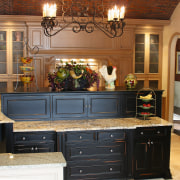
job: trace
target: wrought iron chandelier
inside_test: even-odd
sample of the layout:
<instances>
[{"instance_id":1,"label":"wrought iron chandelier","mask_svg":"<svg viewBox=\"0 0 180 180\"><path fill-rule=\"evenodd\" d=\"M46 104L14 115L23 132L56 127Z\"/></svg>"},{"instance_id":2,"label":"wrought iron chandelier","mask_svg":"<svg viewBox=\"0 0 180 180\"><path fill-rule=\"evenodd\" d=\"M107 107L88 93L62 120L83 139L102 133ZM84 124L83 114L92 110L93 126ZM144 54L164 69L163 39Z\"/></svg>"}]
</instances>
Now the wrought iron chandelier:
<instances>
[{"instance_id":1,"label":"wrought iron chandelier","mask_svg":"<svg viewBox=\"0 0 180 180\"><path fill-rule=\"evenodd\" d=\"M116 6L112 9L108 10L107 21L104 17L104 7L103 0L99 1L97 1L101 3L100 4L95 3L95 1L91 0L79 2L76 0L75 1L71 0L71 3L68 1L66 5L64 0L60 0L61 12L61 17L59 21L57 20L56 13L57 8L55 3L50 5L51 4L45 4L44 7L43 12L43 16L41 24L44 30L44 34L49 37L53 36L60 32L66 28L68 27L72 27L72 31L76 33L83 31L90 33L94 32L95 29L101 30L104 34L111 38L119 37L122 36L125 25L124 19L125 9L123 5L120 9ZM87 2L85 4L81 3L83 2Z\"/></svg>"}]
</instances>

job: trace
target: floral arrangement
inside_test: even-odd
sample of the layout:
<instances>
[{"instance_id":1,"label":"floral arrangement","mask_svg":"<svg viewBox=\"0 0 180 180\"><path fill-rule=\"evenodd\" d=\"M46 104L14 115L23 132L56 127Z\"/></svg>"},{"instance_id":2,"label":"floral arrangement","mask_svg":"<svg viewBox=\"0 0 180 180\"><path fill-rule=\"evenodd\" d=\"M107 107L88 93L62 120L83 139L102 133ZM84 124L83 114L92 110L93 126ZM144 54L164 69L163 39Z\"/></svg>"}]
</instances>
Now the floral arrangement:
<instances>
[{"instance_id":1,"label":"floral arrangement","mask_svg":"<svg viewBox=\"0 0 180 180\"><path fill-rule=\"evenodd\" d=\"M52 73L48 73L49 86L52 87L52 90L56 90L56 88L66 90L83 90L89 88L96 82L98 88L99 86L99 78L98 74L87 65L87 66L80 64L76 64L76 63L72 61L70 65L70 63L66 63L66 65L58 66L57 68L57 72Z\"/></svg>"}]
</instances>

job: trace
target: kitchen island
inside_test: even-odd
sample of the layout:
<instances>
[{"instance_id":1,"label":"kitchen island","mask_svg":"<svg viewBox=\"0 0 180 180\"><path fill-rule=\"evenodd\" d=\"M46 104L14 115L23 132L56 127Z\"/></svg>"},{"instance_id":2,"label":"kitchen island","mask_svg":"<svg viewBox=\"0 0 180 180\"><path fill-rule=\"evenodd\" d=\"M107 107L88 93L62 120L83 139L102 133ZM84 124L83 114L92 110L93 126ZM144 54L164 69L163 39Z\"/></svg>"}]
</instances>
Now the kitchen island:
<instances>
[{"instance_id":1,"label":"kitchen island","mask_svg":"<svg viewBox=\"0 0 180 180\"><path fill-rule=\"evenodd\" d=\"M169 167L170 147L170 140L172 124L158 117L152 117L148 120L143 120L135 118L122 118L100 119L69 120L53 121L42 121L15 122L13 131L14 133L14 153L42 152L47 151L58 151L62 152L67 162L67 167L65 171L65 179L86 179L90 178L101 179L140 178L162 177L167 178L171 178L171 175Z\"/></svg>"},{"instance_id":2,"label":"kitchen island","mask_svg":"<svg viewBox=\"0 0 180 180\"><path fill-rule=\"evenodd\" d=\"M21 180L32 180L36 179L41 180L63 180L64 176L63 175L63 167L67 166L66 165L66 162L61 152L56 152L52 153L41 153L15 154L8 153L4 154L0 154L0 179L3 180L12 180L16 179Z\"/></svg>"},{"instance_id":3,"label":"kitchen island","mask_svg":"<svg viewBox=\"0 0 180 180\"><path fill-rule=\"evenodd\" d=\"M43 89L37 92L30 91L26 92L7 92L1 94L2 108L2 112L7 116L15 121L13 125L13 140L11 150L14 154L23 153L62 152L67 162L67 166L65 169L65 180L108 179L118 180L123 178L130 179L161 178L172 178L169 167L170 149L171 130L172 124L162 119L161 114L162 90L155 90L156 96L152 98L152 109L155 109L156 114L153 114L153 117L141 118L135 118L137 111L137 98L138 90L129 90L118 88L112 91L105 90L85 91L71 91L49 92ZM144 91L146 95L150 91Z\"/></svg>"}]
</instances>

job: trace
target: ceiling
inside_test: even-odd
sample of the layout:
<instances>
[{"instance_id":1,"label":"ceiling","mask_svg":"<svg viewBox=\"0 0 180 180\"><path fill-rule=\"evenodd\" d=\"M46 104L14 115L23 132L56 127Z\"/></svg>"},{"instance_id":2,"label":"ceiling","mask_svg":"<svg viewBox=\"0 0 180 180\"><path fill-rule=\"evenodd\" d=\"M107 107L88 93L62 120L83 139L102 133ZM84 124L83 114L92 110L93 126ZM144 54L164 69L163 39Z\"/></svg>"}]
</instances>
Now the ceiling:
<instances>
[{"instance_id":1,"label":"ceiling","mask_svg":"<svg viewBox=\"0 0 180 180\"><path fill-rule=\"evenodd\" d=\"M103 0L104 8L104 13L105 15L107 13L107 9L111 8L115 5L125 5L126 9L126 11L125 18L138 19L154 19L165 20L169 20L173 12L180 0ZM1 0L0 3L0 15L29 15L42 16L42 8L44 3L48 2L48 0ZM75 3L78 3L76 8L78 9L77 11L83 7L88 6L88 0L74 0ZM102 1L100 0L89 0L90 2L95 1L95 3L100 11L102 11L101 5ZM64 0L65 2L65 6L69 7L71 3L71 0ZM61 7L62 6L58 5L58 10L57 15L61 15ZM61 0L54 0L55 2L59 2ZM49 2L53 2L53 0L49 0Z\"/></svg>"}]
</instances>

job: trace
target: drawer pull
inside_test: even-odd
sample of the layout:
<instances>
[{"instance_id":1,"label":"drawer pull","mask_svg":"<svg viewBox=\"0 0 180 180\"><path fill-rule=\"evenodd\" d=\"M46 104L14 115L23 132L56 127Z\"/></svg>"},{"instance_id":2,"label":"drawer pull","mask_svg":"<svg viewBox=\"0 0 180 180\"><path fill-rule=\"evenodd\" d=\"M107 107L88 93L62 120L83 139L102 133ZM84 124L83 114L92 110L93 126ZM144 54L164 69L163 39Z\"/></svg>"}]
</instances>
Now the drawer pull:
<instances>
[{"instance_id":1,"label":"drawer pull","mask_svg":"<svg viewBox=\"0 0 180 180\"><path fill-rule=\"evenodd\" d=\"M81 173L83 173L83 170L78 171Z\"/></svg>"},{"instance_id":2,"label":"drawer pull","mask_svg":"<svg viewBox=\"0 0 180 180\"><path fill-rule=\"evenodd\" d=\"M157 131L157 134L160 134L160 131Z\"/></svg>"},{"instance_id":3,"label":"drawer pull","mask_svg":"<svg viewBox=\"0 0 180 180\"><path fill-rule=\"evenodd\" d=\"M110 149L110 152L113 153L114 152L113 149Z\"/></svg>"},{"instance_id":4,"label":"drawer pull","mask_svg":"<svg viewBox=\"0 0 180 180\"><path fill-rule=\"evenodd\" d=\"M80 136L79 135L79 139L82 139L84 137Z\"/></svg>"},{"instance_id":5,"label":"drawer pull","mask_svg":"<svg viewBox=\"0 0 180 180\"><path fill-rule=\"evenodd\" d=\"M113 170L112 166L109 170L109 171L113 171Z\"/></svg>"},{"instance_id":6,"label":"drawer pull","mask_svg":"<svg viewBox=\"0 0 180 180\"><path fill-rule=\"evenodd\" d=\"M84 153L82 152L81 150L79 153L80 155Z\"/></svg>"},{"instance_id":7,"label":"drawer pull","mask_svg":"<svg viewBox=\"0 0 180 180\"><path fill-rule=\"evenodd\" d=\"M25 141L26 139L26 137L22 137L22 140Z\"/></svg>"},{"instance_id":8,"label":"drawer pull","mask_svg":"<svg viewBox=\"0 0 180 180\"><path fill-rule=\"evenodd\" d=\"M143 135L145 133L142 132L139 134Z\"/></svg>"},{"instance_id":9,"label":"drawer pull","mask_svg":"<svg viewBox=\"0 0 180 180\"><path fill-rule=\"evenodd\" d=\"M46 138L46 136L43 136L42 139L45 140Z\"/></svg>"},{"instance_id":10,"label":"drawer pull","mask_svg":"<svg viewBox=\"0 0 180 180\"><path fill-rule=\"evenodd\" d=\"M35 148L36 152L38 149L36 146Z\"/></svg>"},{"instance_id":11,"label":"drawer pull","mask_svg":"<svg viewBox=\"0 0 180 180\"><path fill-rule=\"evenodd\" d=\"M109 136L112 138L115 136L112 134Z\"/></svg>"},{"instance_id":12,"label":"drawer pull","mask_svg":"<svg viewBox=\"0 0 180 180\"><path fill-rule=\"evenodd\" d=\"M32 146L31 151L34 151L34 147L33 148Z\"/></svg>"}]
</instances>

